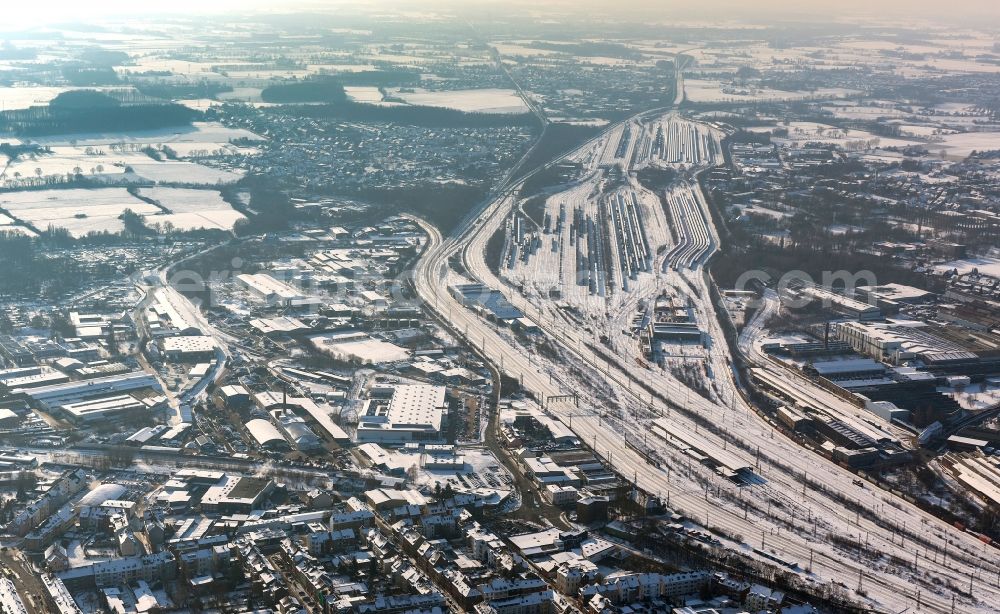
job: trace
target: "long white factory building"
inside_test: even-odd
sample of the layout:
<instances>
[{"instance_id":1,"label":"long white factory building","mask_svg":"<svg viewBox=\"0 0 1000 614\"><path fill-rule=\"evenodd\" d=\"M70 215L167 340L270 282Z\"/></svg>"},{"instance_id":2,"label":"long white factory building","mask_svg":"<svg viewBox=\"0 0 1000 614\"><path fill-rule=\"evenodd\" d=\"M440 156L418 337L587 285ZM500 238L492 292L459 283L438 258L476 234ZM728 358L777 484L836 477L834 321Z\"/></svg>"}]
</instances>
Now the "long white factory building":
<instances>
[{"instance_id":1,"label":"long white factory building","mask_svg":"<svg viewBox=\"0 0 1000 614\"><path fill-rule=\"evenodd\" d=\"M288 284L265 273L241 274L236 277L237 281L257 297L265 302L283 305L289 305L294 301L303 299L304 295Z\"/></svg>"},{"instance_id":2,"label":"long white factory building","mask_svg":"<svg viewBox=\"0 0 1000 614\"><path fill-rule=\"evenodd\" d=\"M176 296L168 290L161 288L154 291L152 303L146 308L145 317L150 335L155 338L160 337L180 335L198 335L202 332L198 324L188 318L181 307L175 303Z\"/></svg>"},{"instance_id":3,"label":"long white factory building","mask_svg":"<svg viewBox=\"0 0 1000 614\"><path fill-rule=\"evenodd\" d=\"M148 389L162 392L159 384L153 376L143 372L132 372L126 374L27 389L21 389L12 391L16 394L22 394L45 409L52 409L81 402L99 397L120 394L137 390Z\"/></svg>"},{"instance_id":4,"label":"long white factory building","mask_svg":"<svg viewBox=\"0 0 1000 614\"><path fill-rule=\"evenodd\" d=\"M441 386L417 384L375 387L372 391L373 398L366 401L363 409L359 413L356 440L360 442L375 442L400 443L416 440L435 440L439 438L447 410L446 387Z\"/></svg>"}]
</instances>

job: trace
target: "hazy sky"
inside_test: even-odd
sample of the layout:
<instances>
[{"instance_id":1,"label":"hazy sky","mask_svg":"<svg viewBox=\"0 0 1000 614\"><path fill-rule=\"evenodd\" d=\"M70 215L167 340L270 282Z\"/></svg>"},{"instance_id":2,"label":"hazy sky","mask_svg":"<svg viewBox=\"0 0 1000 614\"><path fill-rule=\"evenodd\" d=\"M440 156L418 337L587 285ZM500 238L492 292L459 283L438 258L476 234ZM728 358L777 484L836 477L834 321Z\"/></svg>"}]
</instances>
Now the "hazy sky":
<instances>
[{"instance_id":1,"label":"hazy sky","mask_svg":"<svg viewBox=\"0 0 1000 614\"><path fill-rule=\"evenodd\" d=\"M102 19L140 14L151 11L174 15L188 15L198 13L247 13L261 11L286 12L305 7L314 10L334 10L347 4L368 11L418 10L457 10L464 13L477 9L503 9L506 14L538 12L564 13L579 17L585 14L643 18L680 19L684 18L729 21L736 19L791 19L816 18L826 21L856 20L868 16L882 20L898 16L902 21L954 19L986 25L979 20L1000 20L1000 0L683 0L459 0L279 0L173 0L146 2L139 0L11 0L0 2L0 28L74 19Z\"/></svg>"}]
</instances>

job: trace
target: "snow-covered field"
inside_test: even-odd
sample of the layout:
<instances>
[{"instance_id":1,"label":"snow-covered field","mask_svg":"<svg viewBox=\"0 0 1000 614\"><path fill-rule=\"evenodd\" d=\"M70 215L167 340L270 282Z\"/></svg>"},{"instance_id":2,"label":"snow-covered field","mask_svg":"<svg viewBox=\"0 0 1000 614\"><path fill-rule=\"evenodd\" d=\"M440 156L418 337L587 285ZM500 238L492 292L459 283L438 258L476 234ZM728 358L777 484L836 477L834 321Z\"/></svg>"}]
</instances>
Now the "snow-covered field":
<instances>
[{"instance_id":1,"label":"snow-covered field","mask_svg":"<svg viewBox=\"0 0 1000 614\"><path fill-rule=\"evenodd\" d=\"M151 199L157 202L162 206L176 213L183 213L214 210L226 210L231 209L230 205L222 199L220 193L214 190L162 187L140 188L139 193L142 197Z\"/></svg>"},{"instance_id":2,"label":"snow-covered field","mask_svg":"<svg viewBox=\"0 0 1000 614\"><path fill-rule=\"evenodd\" d=\"M685 98L693 102L751 101L841 98L857 93L853 90L838 88L819 88L813 91L787 91L747 86L734 86L724 85L721 81L700 79L684 79Z\"/></svg>"},{"instance_id":3,"label":"snow-covered field","mask_svg":"<svg viewBox=\"0 0 1000 614\"><path fill-rule=\"evenodd\" d=\"M850 148L861 149L872 149L876 147L904 147L921 144L917 141L877 136L867 131L851 129L843 129L824 124L811 122L788 122L787 128L789 132L788 137L773 137L771 141L784 145L791 145L808 142L812 142L837 145Z\"/></svg>"},{"instance_id":4,"label":"snow-covered field","mask_svg":"<svg viewBox=\"0 0 1000 614\"><path fill-rule=\"evenodd\" d=\"M167 144L173 147L177 144L187 143L205 145L227 143L231 140L243 138L254 141L263 141L262 137L248 130L228 127L216 122L195 122L190 126L140 131L96 133L32 137L33 142L43 145L54 146L107 146L114 143L131 143L145 145Z\"/></svg>"},{"instance_id":5,"label":"snow-covered field","mask_svg":"<svg viewBox=\"0 0 1000 614\"><path fill-rule=\"evenodd\" d=\"M316 73L322 72L351 73L377 70L377 68L374 64L311 64L307 66L310 71Z\"/></svg>"},{"instance_id":6,"label":"snow-covered field","mask_svg":"<svg viewBox=\"0 0 1000 614\"><path fill-rule=\"evenodd\" d=\"M419 89L413 92L402 92L394 91L393 95L398 97L410 104L415 105L447 108L466 112L493 113L502 114L507 113L514 114L527 112L528 108L514 90L490 88L447 91L430 91Z\"/></svg>"},{"instance_id":7,"label":"snow-covered field","mask_svg":"<svg viewBox=\"0 0 1000 614\"><path fill-rule=\"evenodd\" d=\"M165 161L159 162L153 161L147 157L146 161L131 165L135 174L151 181L165 183L181 183L204 184L209 185L231 183L237 181L242 177L244 173L213 168L190 162L180 161Z\"/></svg>"},{"instance_id":8,"label":"snow-covered field","mask_svg":"<svg viewBox=\"0 0 1000 614\"><path fill-rule=\"evenodd\" d=\"M141 194L156 201L172 212L166 215L161 208L133 196L124 188L40 190L7 193L0 195L0 207L9 212L16 220L30 225L39 230L45 230L50 226L67 229L73 237L81 237L92 231L120 232L125 227L119 218L126 209L145 217L145 223L152 227L170 224L178 230L209 229L231 230L234 224L244 217L223 200L218 191L156 187L143 189ZM0 223L6 229L16 229L21 227L9 225L16 221L4 215Z\"/></svg>"},{"instance_id":9,"label":"snow-covered field","mask_svg":"<svg viewBox=\"0 0 1000 614\"><path fill-rule=\"evenodd\" d=\"M52 99L64 92L79 89L122 89L120 88L111 88L93 87L89 88L67 87L32 86L24 87L0 87L0 109L4 111L26 109L32 106L39 106L48 104Z\"/></svg>"},{"instance_id":10,"label":"snow-covered field","mask_svg":"<svg viewBox=\"0 0 1000 614\"><path fill-rule=\"evenodd\" d=\"M52 148L53 153L49 155L25 156L11 162L0 177L0 185L7 187L15 187L20 184L45 176L73 174L77 168L84 175L90 177L121 177L125 170L126 165L151 160L147 155L136 152L106 154L106 149L99 153L86 154L83 147L68 147L58 146Z\"/></svg>"},{"instance_id":11,"label":"snow-covered field","mask_svg":"<svg viewBox=\"0 0 1000 614\"><path fill-rule=\"evenodd\" d=\"M184 231L202 229L231 230L237 222L246 217L234 210L214 210L195 212L164 214L146 218L146 224L152 226L158 224L163 226L169 223L177 230Z\"/></svg>"},{"instance_id":12,"label":"snow-covered field","mask_svg":"<svg viewBox=\"0 0 1000 614\"><path fill-rule=\"evenodd\" d=\"M917 125L911 124L899 124L900 133L905 136L913 136L925 138L930 138L954 133L954 131L931 124L921 124Z\"/></svg>"},{"instance_id":13,"label":"snow-covered field","mask_svg":"<svg viewBox=\"0 0 1000 614\"><path fill-rule=\"evenodd\" d=\"M87 153L91 146L56 146L51 148L53 153L28 156L12 161L0 175L0 186L16 188L29 185L41 178L57 175L62 176L79 172L86 177L110 181L130 179L125 176L127 166L133 170L136 179L141 178L156 182L203 184L212 185L237 181L243 176L242 172L222 170L191 162L166 160L157 162L141 151L116 152L105 146L97 146ZM179 155L208 151L199 149L191 143L192 147L183 147L184 153L178 151Z\"/></svg>"},{"instance_id":14,"label":"snow-covered field","mask_svg":"<svg viewBox=\"0 0 1000 614\"><path fill-rule=\"evenodd\" d=\"M22 221L30 224L39 230L44 230L50 226L65 228L75 237L81 237L92 231L120 232L124 226L118 218L127 208L140 215L156 215L160 210L156 207L135 198L123 188L104 188L94 190L82 189L46 190L6 193L0 196L0 206Z\"/></svg>"},{"instance_id":15,"label":"snow-covered field","mask_svg":"<svg viewBox=\"0 0 1000 614\"><path fill-rule=\"evenodd\" d=\"M0 226L0 232L13 234L24 235L31 237L35 237L39 235L30 229L26 227L18 225Z\"/></svg>"},{"instance_id":16,"label":"snow-covered field","mask_svg":"<svg viewBox=\"0 0 1000 614\"><path fill-rule=\"evenodd\" d=\"M219 100L226 101L260 102L261 98L262 87L235 87L231 92L223 92L218 95Z\"/></svg>"},{"instance_id":17,"label":"snow-covered field","mask_svg":"<svg viewBox=\"0 0 1000 614\"><path fill-rule=\"evenodd\" d=\"M938 391L947 394L957 401L963 408L975 410L985 409L995 404L1000 401L1000 387L994 386L984 383L980 383L958 388L938 387Z\"/></svg>"},{"instance_id":18,"label":"snow-covered field","mask_svg":"<svg viewBox=\"0 0 1000 614\"><path fill-rule=\"evenodd\" d=\"M350 100L363 103L374 103L381 102L383 97L381 92L378 87L370 86L346 86L344 90Z\"/></svg>"},{"instance_id":19,"label":"snow-covered field","mask_svg":"<svg viewBox=\"0 0 1000 614\"><path fill-rule=\"evenodd\" d=\"M859 105L847 102L840 104L833 104L822 107L822 110L831 113L834 117L844 119L851 119L874 120L881 118L899 118L912 116L911 114L899 109L892 107L872 104L866 105Z\"/></svg>"},{"instance_id":20,"label":"snow-covered field","mask_svg":"<svg viewBox=\"0 0 1000 614\"><path fill-rule=\"evenodd\" d=\"M238 220L244 219L243 215L236 211L222 199L219 192L212 190L160 187L142 188L139 192L143 197L152 199L172 212L146 218L147 224L172 224L177 230L191 230L200 228L230 230Z\"/></svg>"},{"instance_id":21,"label":"snow-covered field","mask_svg":"<svg viewBox=\"0 0 1000 614\"><path fill-rule=\"evenodd\" d=\"M971 132L946 135L940 138L940 141L933 142L927 146L932 151L944 148L950 156L966 157L973 151L981 151L1000 150L1000 132Z\"/></svg>"},{"instance_id":22,"label":"snow-covered field","mask_svg":"<svg viewBox=\"0 0 1000 614\"><path fill-rule=\"evenodd\" d=\"M973 269L977 269L982 274L1000 278L1000 258L994 257L979 257L952 261L935 267L936 270L943 271L957 270L959 274L970 273Z\"/></svg>"}]
</instances>

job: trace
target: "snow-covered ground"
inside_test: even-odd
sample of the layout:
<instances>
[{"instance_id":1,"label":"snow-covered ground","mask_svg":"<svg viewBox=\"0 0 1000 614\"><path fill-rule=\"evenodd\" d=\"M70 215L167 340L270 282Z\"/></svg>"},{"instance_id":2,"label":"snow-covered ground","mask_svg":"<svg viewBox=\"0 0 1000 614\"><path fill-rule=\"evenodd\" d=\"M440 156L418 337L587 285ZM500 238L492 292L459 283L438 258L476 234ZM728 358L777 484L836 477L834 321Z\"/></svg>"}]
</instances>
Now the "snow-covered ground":
<instances>
[{"instance_id":1,"label":"snow-covered ground","mask_svg":"<svg viewBox=\"0 0 1000 614\"><path fill-rule=\"evenodd\" d=\"M977 268L980 273L994 277L1000 277L1000 258L994 257L979 257L956 260L933 267L939 271L950 271L954 269L960 274L968 273Z\"/></svg>"},{"instance_id":2,"label":"snow-covered ground","mask_svg":"<svg viewBox=\"0 0 1000 614\"><path fill-rule=\"evenodd\" d=\"M230 128L216 122L196 122L189 126L138 131L70 134L33 137L31 142L51 146L109 146L114 143L131 143L143 145L169 144L173 149L176 144L188 143L206 145L226 143L234 139L247 139L253 141L263 141L262 137L248 130L239 128Z\"/></svg>"},{"instance_id":3,"label":"snow-covered ground","mask_svg":"<svg viewBox=\"0 0 1000 614\"><path fill-rule=\"evenodd\" d=\"M395 90L391 94L399 98L412 105L440 107L466 112L509 114L525 113L529 110L523 101L514 90L491 88L444 91L430 91L418 88L411 92Z\"/></svg>"},{"instance_id":4,"label":"snow-covered ground","mask_svg":"<svg viewBox=\"0 0 1000 614\"><path fill-rule=\"evenodd\" d=\"M685 99L694 102L721 102L725 101L738 102L819 99L843 98L857 93L856 91L843 88L820 88L810 91L787 91L751 86L735 86L725 84L721 81L704 79L684 79Z\"/></svg>"},{"instance_id":5,"label":"snow-covered ground","mask_svg":"<svg viewBox=\"0 0 1000 614\"><path fill-rule=\"evenodd\" d=\"M772 141L787 146L801 145L807 142L831 144L850 149L873 149L877 147L904 147L921 144L916 141L885 137L879 136L866 131L853 129L843 129L825 124L810 122L790 122L785 126L780 126L788 129L788 137L773 137Z\"/></svg>"},{"instance_id":6,"label":"snow-covered ground","mask_svg":"<svg viewBox=\"0 0 1000 614\"><path fill-rule=\"evenodd\" d=\"M344 90L348 98L356 102L371 103L376 103L382 101L383 96L379 88L372 86L345 86Z\"/></svg>"},{"instance_id":7,"label":"snow-covered ground","mask_svg":"<svg viewBox=\"0 0 1000 614\"><path fill-rule=\"evenodd\" d=\"M16 86L14 87L0 87L0 110L4 111L26 109L30 107L47 105L50 101L60 94L65 92L79 89L102 90L111 90L132 89L126 88L89 87L88 88L74 87L30 86Z\"/></svg>"},{"instance_id":8,"label":"snow-covered ground","mask_svg":"<svg viewBox=\"0 0 1000 614\"><path fill-rule=\"evenodd\" d=\"M1000 150L1000 132L969 132L944 135L928 145L928 149L935 152L939 149L945 149L949 155L959 157L966 157L973 151L981 151Z\"/></svg>"},{"instance_id":9,"label":"snow-covered ground","mask_svg":"<svg viewBox=\"0 0 1000 614\"><path fill-rule=\"evenodd\" d=\"M230 230L243 216L223 200L218 191L158 187L142 189L140 193L170 210L171 214L165 214L161 208L135 197L123 188L40 190L6 193L0 196L0 206L18 220L42 231L51 226L68 230L75 237L81 237L90 232L119 232L125 228L119 217L127 210L143 216L148 226L171 224L178 230L188 230L201 228ZM4 216L4 229L17 229L21 226L10 226L9 216Z\"/></svg>"},{"instance_id":10,"label":"snow-covered ground","mask_svg":"<svg viewBox=\"0 0 1000 614\"><path fill-rule=\"evenodd\" d=\"M983 383L981 384L971 384L967 386L956 388L940 387L937 391L947 394L956 400L963 408L970 409L984 409L1000 402L1000 386L993 386Z\"/></svg>"},{"instance_id":11,"label":"snow-covered ground","mask_svg":"<svg viewBox=\"0 0 1000 614\"><path fill-rule=\"evenodd\" d=\"M164 224L169 223L179 230L190 230L200 228L230 230L236 222L245 218L242 214L234 210L221 196L216 190L207 190L165 187L153 187L151 188L142 188L139 192L142 196L153 200L172 212L146 218L147 224Z\"/></svg>"},{"instance_id":12,"label":"snow-covered ground","mask_svg":"<svg viewBox=\"0 0 1000 614\"><path fill-rule=\"evenodd\" d=\"M127 208L140 215L154 215L160 212L158 208L135 198L123 188L45 190L7 193L0 196L0 206L18 219L30 224L39 230L44 230L50 226L65 228L75 237L81 237L92 231L120 232L124 227L119 217Z\"/></svg>"},{"instance_id":13,"label":"snow-covered ground","mask_svg":"<svg viewBox=\"0 0 1000 614\"><path fill-rule=\"evenodd\" d=\"M147 161L135 163L131 165L135 174L148 180L160 183L182 183L210 185L232 183L239 180L244 175L243 171L238 172L219 169L184 161L166 161L156 162L147 158Z\"/></svg>"}]
</instances>

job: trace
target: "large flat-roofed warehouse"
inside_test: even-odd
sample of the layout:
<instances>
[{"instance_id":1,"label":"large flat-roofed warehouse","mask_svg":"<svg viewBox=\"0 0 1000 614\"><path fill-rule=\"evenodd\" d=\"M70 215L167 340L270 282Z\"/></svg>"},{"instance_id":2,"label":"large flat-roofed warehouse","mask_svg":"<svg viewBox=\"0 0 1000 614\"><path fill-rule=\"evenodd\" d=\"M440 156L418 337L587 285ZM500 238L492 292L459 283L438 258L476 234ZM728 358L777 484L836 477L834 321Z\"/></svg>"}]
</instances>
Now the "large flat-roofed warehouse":
<instances>
[{"instance_id":1,"label":"large flat-roofed warehouse","mask_svg":"<svg viewBox=\"0 0 1000 614\"><path fill-rule=\"evenodd\" d=\"M237 281L254 295L260 299L270 304L289 305L294 301L305 298L301 293L291 286L265 273L243 274L237 276Z\"/></svg>"},{"instance_id":2,"label":"large flat-roofed warehouse","mask_svg":"<svg viewBox=\"0 0 1000 614\"><path fill-rule=\"evenodd\" d=\"M480 311L484 311L488 316L501 321L513 321L521 318L525 315L507 300L502 293L479 283L452 285L449 290L453 296L465 306Z\"/></svg>"},{"instance_id":3,"label":"large flat-roofed warehouse","mask_svg":"<svg viewBox=\"0 0 1000 614\"><path fill-rule=\"evenodd\" d=\"M440 432L447 412L446 387L429 385L396 385L372 388L372 398L367 400L358 417L356 440L399 443L415 440L435 440L440 438Z\"/></svg>"},{"instance_id":4,"label":"large flat-roofed warehouse","mask_svg":"<svg viewBox=\"0 0 1000 614\"><path fill-rule=\"evenodd\" d=\"M364 331L349 331L313 335L309 337L310 342L318 351L329 355L340 360L346 360L355 359L364 364L373 364L406 360L409 356L409 351L403 347L372 337Z\"/></svg>"},{"instance_id":5,"label":"large flat-roofed warehouse","mask_svg":"<svg viewBox=\"0 0 1000 614\"><path fill-rule=\"evenodd\" d=\"M176 303L177 299L175 295L169 291L161 288L154 292L152 302L145 312L147 327L151 336L156 337L179 335L196 335L202 333L197 323L190 319L181 306Z\"/></svg>"},{"instance_id":6,"label":"large flat-roofed warehouse","mask_svg":"<svg viewBox=\"0 0 1000 614\"><path fill-rule=\"evenodd\" d=\"M69 377L60 371L47 366L37 366L0 370L0 385L12 390L17 389L32 388L69 382Z\"/></svg>"},{"instance_id":7,"label":"large flat-roofed warehouse","mask_svg":"<svg viewBox=\"0 0 1000 614\"><path fill-rule=\"evenodd\" d=\"M882 311L877 307L853 298L839 294L828 289L814 286L808 286L801 291L804 295L818 301L825 307L836 313L855 319L863 321L876 320L882 318Z\"/></svg>"},{"instance_id":8,"label":"large flat-roofed warehouse","mask_svg":"<svg viewBox=\"0 0 1000 614\"><path fill-rule=\"evenodd\" d=\"M144 372L133 372L125 374L28 389L12 391L16 393L21 393L44 409L50 410L62 406L102 397L118 395L128 392L133 392L146 389L161 392L161 388L155 377Z\"/></svg>"},{"instance_id":9,"label":"large flat-roofed warehouse","mask_svg":"<svg viewBox=\"0 0 1000 614\"><path fill-rule=\"evenodd\" d=\"M209 487L201 499L201 505L204 510L223 513L246 513L261 506L275 489L275 483L269 479L225 474L213 485Z\"/></svg>"},{"instance_id":10,"label":"large flat-roofed warehouse","mask_svg":"<svg viewBox=\"0 0 1000 614\"><path fill-rule=\"evenodd\" d=\"M832 381L880 379L885 376L886 370L885 366L869 358L860 358L845 360L819 361L811 363L810 367L820 376Z\"/></svg>"},{"instance_id":11,"label":"large flat-roofed warehouse","mask_svg":"<svg viewBox=\"0 0 1000 614\"><path fill-rule=\"evenodd\" d=\"M210 359L214 356L216 347L213 337L200 335L184 335L163 338L159 342L161 352L166 359L176 361L194 361Z\"/></svg>"},{"instance_id":12,"label":"large flat-roofed warehouse","mask_svg":"<svg viewBox=\"0 0 1000 614\"><path fill-rule=\"evenodd\" d=\"M702 338L702 332L695 323L687 322L651 322L649 326L650 335L653 339L658 340L675 341L675 340L700 342Z\"/></svg>"},{"instance_id":13,"label":"large flat-roofed warehouse","mask_svg":"<svg viewBox=\"0 0 1000 614\"><path fill-rule=\"evenodd\" d=\"M125 394L61 405L59 409L72 421L78 423L87 423L116 418L132 417L140 415L148 409L146 404L132 396Z\"/></svg>"},{"instance_id":14,"label":"large flat-roofed warehouse","mask_svg":"<svg viewBox=\"0 0 1000 614\"><path fill-rule=\"evenodd\" d=\"M892 313L899 311L900 306L904 304L917 304L925 302L934 296L931 292L916 287L893 283L875 286L862 286L857 289L857 294L861 300L871 305L875 305L885 312Z\"/></svg>"}]
</instances>

